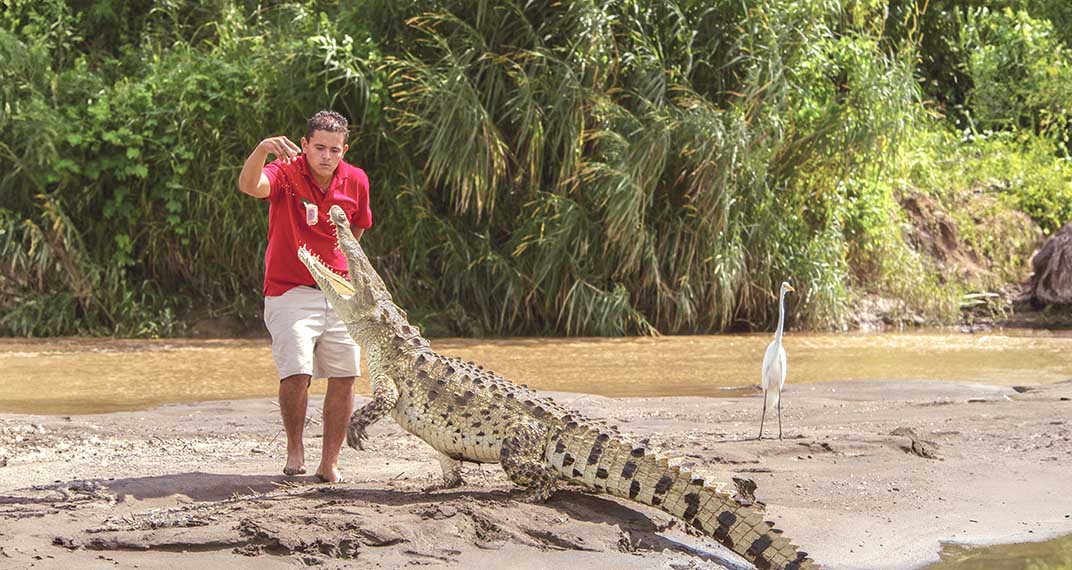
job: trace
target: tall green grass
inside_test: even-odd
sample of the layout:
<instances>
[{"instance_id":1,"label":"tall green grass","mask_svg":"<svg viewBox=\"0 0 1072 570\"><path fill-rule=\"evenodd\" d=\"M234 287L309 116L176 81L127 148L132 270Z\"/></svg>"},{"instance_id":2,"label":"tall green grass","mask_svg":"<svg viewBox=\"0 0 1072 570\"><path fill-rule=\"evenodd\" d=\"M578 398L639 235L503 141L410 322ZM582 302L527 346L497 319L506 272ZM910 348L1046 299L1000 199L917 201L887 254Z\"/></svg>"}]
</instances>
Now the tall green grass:
<instances>
[{"instance_id":1,"label":"tall green grass","mask_svg":"<svg viewBox=\"0 0 1072 570\"><path fill-rule=\"evenodd\" d=\"M777 314L772 295L782 280L791 280L801 293L790 304L791 324L809 327L840 326L857 298L869 294L897 296L937 320L952 318L955 293L941 283L932 266L905 241L897 193L907 184L937 194L944 182L922 183L910 152L934 156L948 147L918 133L946 132L949 124L933 117L932 85L918 80L929 67L919 54L936 17L916 3L818 0L696 1L406 1L137 3L8 0L0 23L0 247L0 332L23 335L88 334L180 336L200 317L230 315L255 324L259 314L267 205L239 194L234 184L245 155L266 135L301 136L305 115L334 107L356 124L348 159L370 172L376 226L363 239L399 301L431 334L494 335L536 334L601 335L706 332L770 327ZM1039 128L1003 148L988 143L992 162L967 160L962 167L997 171L1000 159L1045 166L1026 191L1010 186L1006 207L1025 209L1052 230L1065 215L1057 154L1047 162ZM947 45L956 74L982 73ZM937 102L962 107L978 96L968 90Z\"/></svg>"}]
</instances>

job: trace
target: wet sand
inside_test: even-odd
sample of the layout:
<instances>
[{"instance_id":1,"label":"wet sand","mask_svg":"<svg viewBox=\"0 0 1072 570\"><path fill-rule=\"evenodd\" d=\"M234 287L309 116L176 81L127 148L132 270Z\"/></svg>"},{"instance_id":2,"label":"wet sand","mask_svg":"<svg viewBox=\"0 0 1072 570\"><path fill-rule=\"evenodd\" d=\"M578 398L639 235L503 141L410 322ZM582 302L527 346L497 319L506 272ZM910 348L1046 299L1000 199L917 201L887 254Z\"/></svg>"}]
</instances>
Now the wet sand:
<instances>
[{"instance_id":1,"label":"wet sand","mask_svg":"<svg viewBox=\"0 0 1072 570\"><path fill-rule=\"evenodd\" d=\"M341 467L350 481L332 486L282 475L284 448L277 408L271 398L162 406L148 411L79 416L3 415L0 427L0 568L127 568L272 569L307 565L322 568L557 568L565 564L595 568L738 568L737 558L711 540L691 534L664 513L636 504L565 487L544 505L522 504L498 465L465 465L466 487L448 491L422 492L440 476L435 451L387 419L374 426L367 451L344 450ZM942 540L975 544L1042 540L1072 532L1072 382L1014 388L927 381L870 381L789 385L783 402L785 440L755 440L761 404L758 394L732 398L616 398L568 393L548 394L592 416L607 418L625 431L726 480L731 476L753 478L771 519L826 568L915 568L936 559ZM319 425L313 422L306 431L307 460L314 468L319 454ZM314 418L320 400L310 400Z\"/></svg>"}]
</instances>

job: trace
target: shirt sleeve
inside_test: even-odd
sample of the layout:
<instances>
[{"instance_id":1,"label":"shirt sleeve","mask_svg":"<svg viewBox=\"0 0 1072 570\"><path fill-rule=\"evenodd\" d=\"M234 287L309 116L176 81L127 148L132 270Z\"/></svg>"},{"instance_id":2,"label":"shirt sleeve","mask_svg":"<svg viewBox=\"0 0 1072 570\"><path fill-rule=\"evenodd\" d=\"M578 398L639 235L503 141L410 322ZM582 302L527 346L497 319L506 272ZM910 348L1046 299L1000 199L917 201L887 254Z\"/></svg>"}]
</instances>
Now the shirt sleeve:
<instances>
[{"instance_id":1,"label":"shirt sleeve","mask_svg":"<svg viewBox=\"0 0 1072 570\"><path fill-rule=\"evenodd\" d=\"M266 199L272 202L277 201L281 195L286 181L286 177L283 171L283 165L281 161L275 160L266 165L263 169L263 174L268 178L270 185L270 192Z\"/></svg>"},{"instance_id":2,"label":"shirt sleeve","mask_svg":"<svg viewBox=\"0 0 1072 570\"><path fill-rule=\"evenodd\" d=\"M352 214L350 218L351 224L363 229L368 229L372 227L373 222L370 204L369 189L369 182L366 174L362 169L357 169L356 182L356 194L357 208Z\"/></svg>"}]
</instances>

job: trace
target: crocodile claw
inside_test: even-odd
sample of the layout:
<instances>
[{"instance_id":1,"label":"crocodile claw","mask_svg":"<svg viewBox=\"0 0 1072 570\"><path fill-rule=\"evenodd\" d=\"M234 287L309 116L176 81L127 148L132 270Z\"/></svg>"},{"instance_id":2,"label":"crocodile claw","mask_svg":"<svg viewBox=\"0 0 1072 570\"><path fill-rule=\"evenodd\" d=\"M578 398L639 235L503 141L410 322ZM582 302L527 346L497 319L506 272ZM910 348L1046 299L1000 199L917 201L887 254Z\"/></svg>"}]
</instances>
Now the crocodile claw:
<instances>
[{"instance_id":1,"label":"crocodile claw","mask_svg":"<svg viewBox=\"0 0 1072 570\"><path fill-rule=\"evenodd\" d=\"M359 450L365 450L364 443L368 438L365 425L354 422L356 423L351 423L347 431L347 443L351 448Z\"/></svg>"},{"instance_id":2,"label":"crocodile claw","mask_svg":"<svg viewBox=\"0 0 1072 570\"><path fill-rule=\"evenodd\" d=\"M420 492L427 493L458 488L464 485L464 481L459 477L456 481L442 481L422 488Z\"/></svg>"}]
</instances>

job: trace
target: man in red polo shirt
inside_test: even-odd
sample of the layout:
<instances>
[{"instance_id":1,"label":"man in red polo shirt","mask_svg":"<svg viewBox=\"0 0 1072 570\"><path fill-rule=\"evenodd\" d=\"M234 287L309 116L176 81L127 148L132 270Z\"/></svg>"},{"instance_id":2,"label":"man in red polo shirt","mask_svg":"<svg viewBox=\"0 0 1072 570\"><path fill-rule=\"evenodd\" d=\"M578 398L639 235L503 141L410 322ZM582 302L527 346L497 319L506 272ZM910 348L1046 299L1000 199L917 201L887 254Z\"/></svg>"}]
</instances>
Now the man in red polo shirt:
<instances>
[{"instance_id":1,"label":"man in red polo shirt","mask_svg":"<svg viewBox=\"0 0 1072 570\"><path fill-rule=\"evenodd\" d=\"M238 183L241 192L270 201L268 243L265 259L265 323L272 337L273 356L280 376L279 400L287 441L287 461L283 473L291 476L305 473L303 435L307 406L308 390L312 377L329 378L323 411L323 450L316 476L327 483L342 480L337 464L353 402L353 382L360 373L360 350L296 254L302 244L343 275L348 271L344 255L336 248L334 228L327 216L331 205L339 205L347 214L357 239L372 225L368 179L364 171L341 160L347 150L348 121L341 114L322 110L309 119L300 148L283 135L262 140L245 161ZM277 158L265 166L268 154Z\"/></svg>"}]
</instances>

